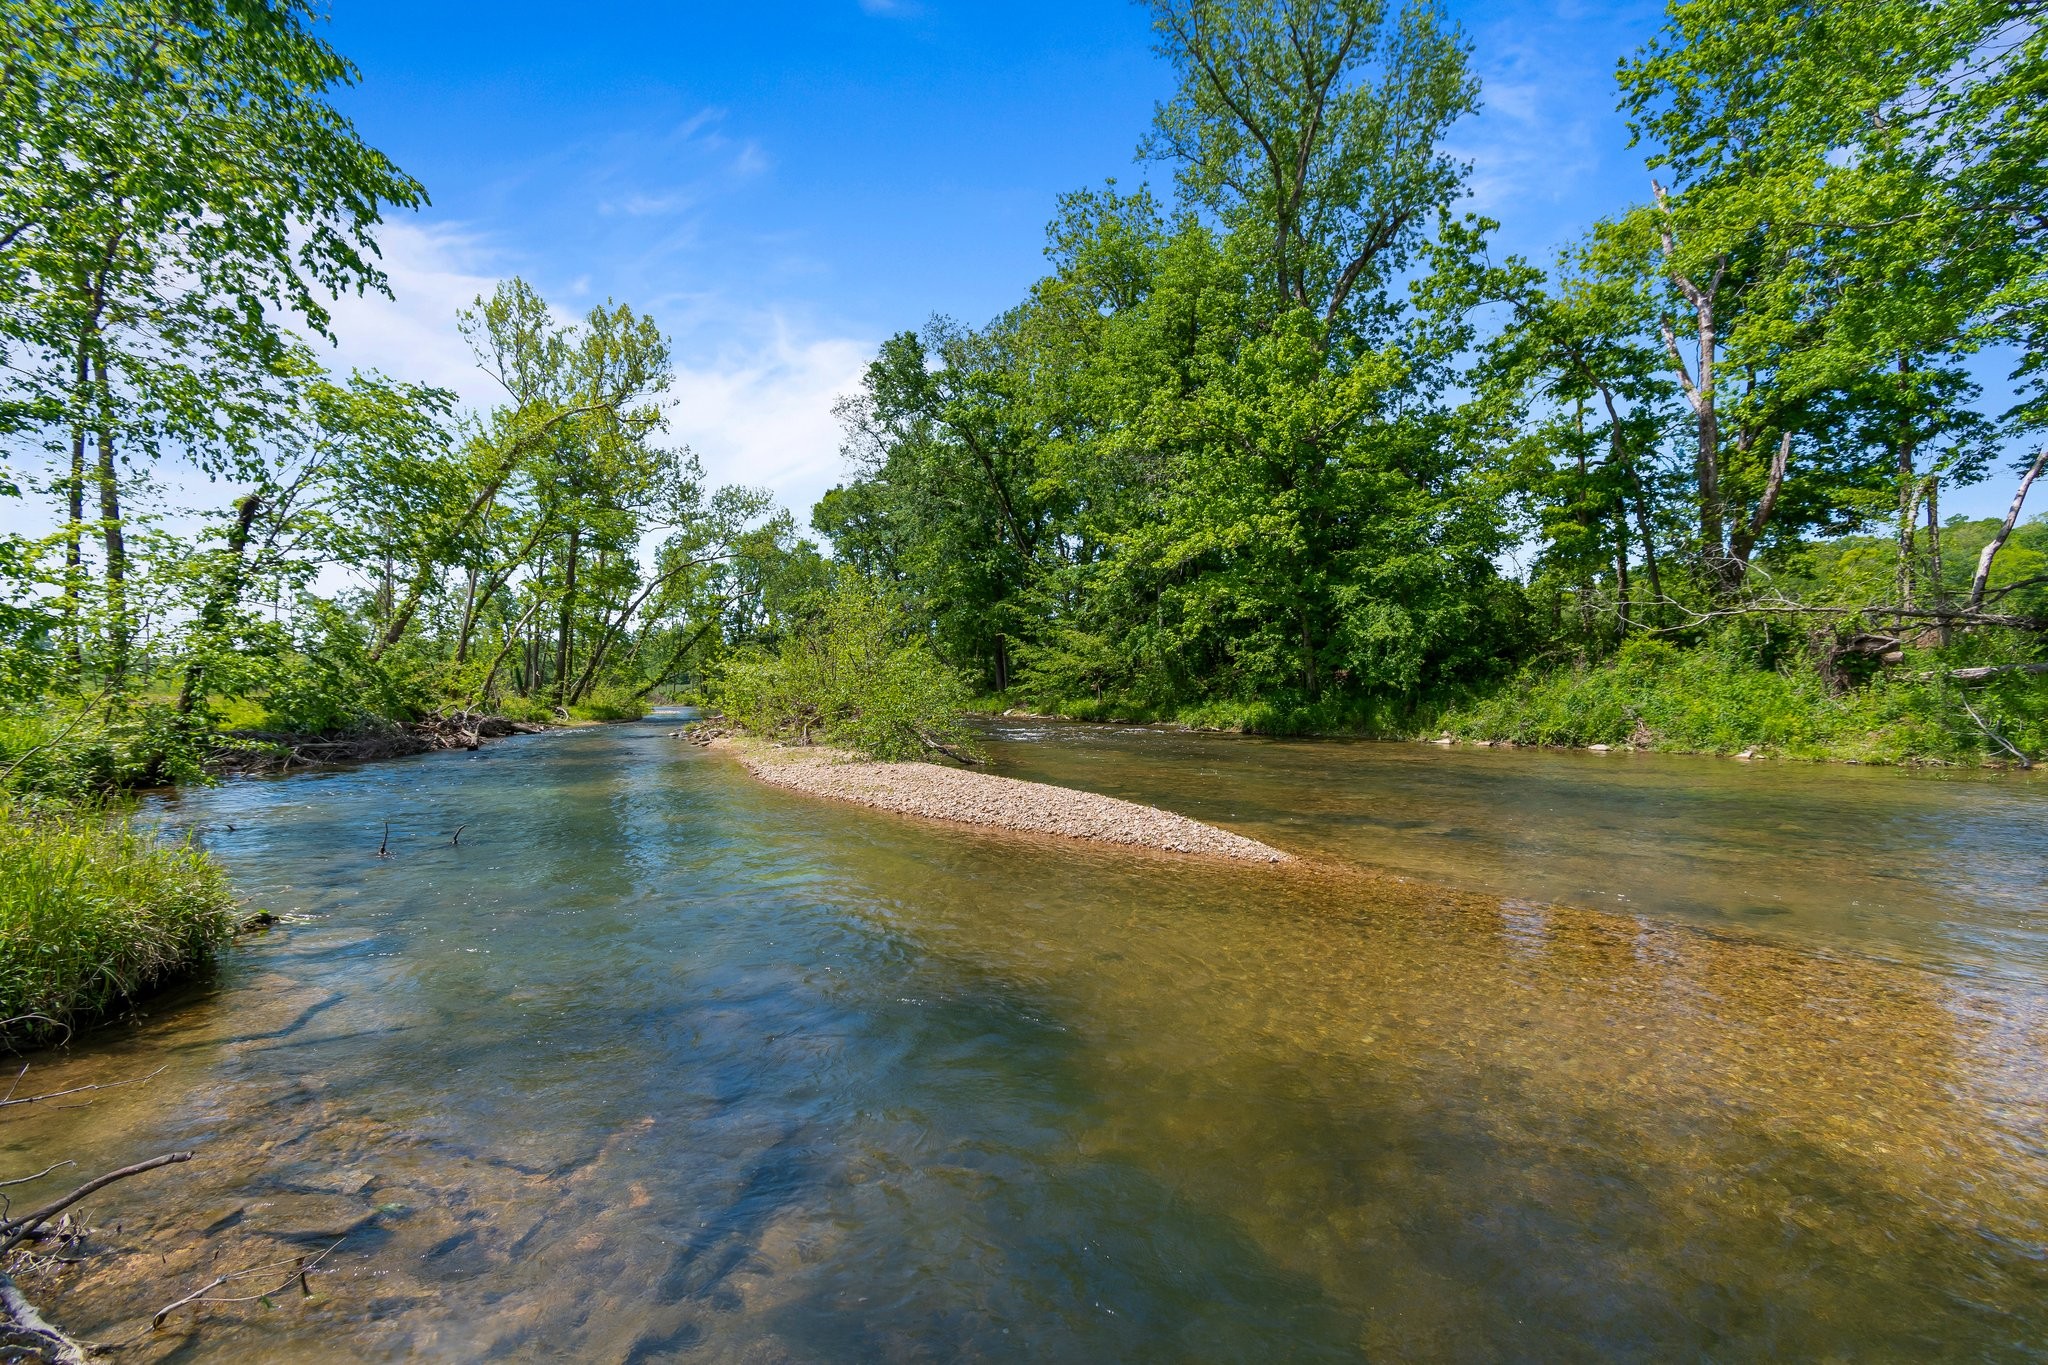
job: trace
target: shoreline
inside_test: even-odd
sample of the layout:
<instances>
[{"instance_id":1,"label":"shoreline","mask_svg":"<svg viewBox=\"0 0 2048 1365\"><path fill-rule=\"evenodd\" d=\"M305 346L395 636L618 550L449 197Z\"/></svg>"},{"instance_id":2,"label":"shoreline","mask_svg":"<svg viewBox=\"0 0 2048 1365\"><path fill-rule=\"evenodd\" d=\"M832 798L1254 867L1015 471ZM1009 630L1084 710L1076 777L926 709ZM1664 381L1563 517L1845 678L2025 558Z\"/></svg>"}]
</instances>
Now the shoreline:
<instances>
[{"instance_id":1,"label":"shoreline","mask_svg":"<svg viewBox=\"0 0 2048 1365\"><path fill-rule=\"evenodd\" d=\"M485 742L519 735L544 733L575 726L578 721L537 722L519 721L496 715L460 712L365 729L356 733L326 736L252 730L226 731L214 768L222 775L284 775L298 768L315 768L352 763L372 762L433 752L479 749Z\"/></svg>"},{"instance_id":2,"label":"shoreline","mask_svg":"<svg viewBox=\"0 0 2048 1365\"><path fill-rule=\"evenodd\" d=\"M1071 839L1108 846L1143 849L1248 863L1284 864L1298 862L1295 856L1256 840L1166 810L1090 792L927 763L883 763L863 761L843 751L820 747L798 749L721 737L692 741L734 756L752 776L771 785L819 797L940 822Z\"/></svg>"},{"instance_id":3,"label":"shoreline","mask_svg":"<svg viewBox=\"0 0 2048 1365\"><path fill-rule=\"evenodd\" d=\"M2006 774L2048 771L2048 765L1989 756L1972 763L1925 756L1886 759L1788 753L1760 741L1740 752L1723 749L1671 748L1625 742L1580 744L1548 743L1500 738L1478 738L1358 729L1270 731L1234 725L1209 725L1167 718L1140 718L1125 716L1091 716L1010 708L1004 710L976 709L970 713L983 722L1038 721L1204 735L1221 735L1272 740L1431 746L1439 748L1486 749L1731 761L1747 763L1779 763L1811 767L1845 766L1915 771Z\"/></svg>"}]
</instances>

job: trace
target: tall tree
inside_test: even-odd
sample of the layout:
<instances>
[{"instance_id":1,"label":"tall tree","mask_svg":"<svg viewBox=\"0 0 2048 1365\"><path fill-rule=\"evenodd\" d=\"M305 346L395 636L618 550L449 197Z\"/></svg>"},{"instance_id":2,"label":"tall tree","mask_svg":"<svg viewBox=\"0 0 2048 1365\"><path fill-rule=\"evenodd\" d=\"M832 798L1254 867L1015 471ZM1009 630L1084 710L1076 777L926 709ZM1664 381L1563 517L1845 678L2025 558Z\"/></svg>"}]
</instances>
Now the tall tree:
<instances>
[{"instance_id":1,"label":"tall tree","mask_svg":"<svg viewBox=\"0 0 2048 1365\"><path fill-rule=\"evenodd\" d=\"M1468 69L1469 46L1435 5L1412 0L1397 10L1382 0L1150 0L1160 50L1178 76L1177 95L1159 108L1141 154L1175 164L1184 199L1214 214L1264 259L1258 278L1277 305L1312 310L1327 324L1347 318L1368 329L1386 321L1387 288L1408 265L1436 214L1462 192L1466 171L1442 146L1449 127L1477 107L1477 82Z\"/></svg>"},{"instance_id":2,"label":"tall tree","mask_svg":"<svg viewBox=\"0 0 2048 1365\"><path fill-rule=\"evenodd\" d=\"M0 94L10 133L0 153L0 352L7 365L3 412L12 423L44 423L69 445L72 461L61 477L71 518L73 579L86 485L96 484L109 610L108 670L124 672L130 623L122 601L126 561L121 500L122 465L174 445L210 470L250 468L264 434L285 418L293 322L324 335L328 300L345 290L384 289L372 233L386 207L423 204L423 189L362 140L328 100L357 71L312 31L321 14L306 0L21 0L0 17ZM88 433L96 468L85 468Z\"/></svg>"}]
</instances>

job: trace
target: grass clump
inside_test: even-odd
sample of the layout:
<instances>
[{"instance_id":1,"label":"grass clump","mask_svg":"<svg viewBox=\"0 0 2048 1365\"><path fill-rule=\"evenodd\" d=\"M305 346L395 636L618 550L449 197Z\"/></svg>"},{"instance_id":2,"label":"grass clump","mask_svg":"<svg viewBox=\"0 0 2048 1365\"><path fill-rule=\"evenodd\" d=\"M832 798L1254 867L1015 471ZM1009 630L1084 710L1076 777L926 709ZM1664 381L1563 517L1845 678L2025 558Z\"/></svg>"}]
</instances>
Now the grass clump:
<instances>
[{"instance_id":1,"label":"grass clump","mask_svg":"<svg viewBox=\"0 0 2048 1365\"><path fill-rule=\"evenodd\" d=\"M0 1029L9 1040L34 1041L76 1021L88 1020L206 963L233 933L235 904L223 869L191 844L168 844L124 817L73 808L34 807L0 795L0 1020L39 1015L55 1023L27 1021Z\"/></svg>"}]
</instances>

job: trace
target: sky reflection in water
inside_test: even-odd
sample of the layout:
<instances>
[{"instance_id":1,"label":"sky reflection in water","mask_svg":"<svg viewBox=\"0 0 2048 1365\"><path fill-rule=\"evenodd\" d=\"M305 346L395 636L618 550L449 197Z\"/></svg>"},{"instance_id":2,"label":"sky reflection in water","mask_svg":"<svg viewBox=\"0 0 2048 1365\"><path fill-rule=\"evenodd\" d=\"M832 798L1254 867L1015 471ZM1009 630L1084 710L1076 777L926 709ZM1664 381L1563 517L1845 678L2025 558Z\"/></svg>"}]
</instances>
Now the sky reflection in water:
<instances>
[{"instance_id":1,"label":"sky reflection in water","mask_svg":"<svg viewBox=\"0 0 2048 1365\"><path fill-rule=\"evenodd\" d=\"M257 903L307 917L236 954L215 982L33 1073L45 1086L169 1066L151 1085L0 1125L7 1174L64 1155L102 1166L189 1144L202 1159L102 1206L126 1249L43 1296L78 1331L116 1341L217 1267L341 1239L315 1301L168 1328L139 1353L207 1359L1166 1359L2021 1355L2048 1349L2041 944L2008 880L2028 863L2012 832L2041 814L2038 786L1810 783L1808 771L1568 766L1478 754L1062 731L1002 743L1002 765L1165 803L1311 853L1359 857L1477 889L1513 882L1515 901L1333 869L1228 868L935 828L757 786L725 759L674 742L658 721L179 797L166 818L199 826ZM1885 848L1889 869L1794 881L1815 840ZM1865 915L1831 911L1827 889L1906 888ZM1647 912L1623 917L1553 906L1574 884ZM1757 933L1700 930L1684 917L1746 925L1751 901L1787 905ZM1929 870L1967 858L1988 890L1944 884ZM387 816L396 857L372 857Z\"/></svg>"}]
</instances>

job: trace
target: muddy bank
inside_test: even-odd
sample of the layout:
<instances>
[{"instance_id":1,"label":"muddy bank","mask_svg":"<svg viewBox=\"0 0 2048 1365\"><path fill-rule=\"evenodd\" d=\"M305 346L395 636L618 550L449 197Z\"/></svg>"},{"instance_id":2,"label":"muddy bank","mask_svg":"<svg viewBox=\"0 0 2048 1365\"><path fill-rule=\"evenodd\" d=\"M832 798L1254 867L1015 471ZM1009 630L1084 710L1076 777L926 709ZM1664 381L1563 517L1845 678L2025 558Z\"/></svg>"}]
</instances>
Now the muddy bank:
<instances>
[{"instance_id":1,"label":"muddy bank","mask_svg":"<svg viewBox=\"0 0 2048 1365\"><path fill-rule=\"evenodd\" d=\"M733 754L755 777L782 787L898 813L970 825L1251 862L1293 862L1293 856L1260 842L1160 809L1093 793L932 764L863 762L842 751L823 748L789 748L718 737L707 743Z\"/></svg>"}]
</instances>

